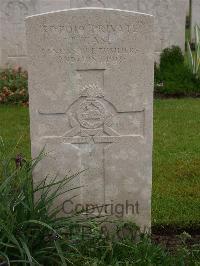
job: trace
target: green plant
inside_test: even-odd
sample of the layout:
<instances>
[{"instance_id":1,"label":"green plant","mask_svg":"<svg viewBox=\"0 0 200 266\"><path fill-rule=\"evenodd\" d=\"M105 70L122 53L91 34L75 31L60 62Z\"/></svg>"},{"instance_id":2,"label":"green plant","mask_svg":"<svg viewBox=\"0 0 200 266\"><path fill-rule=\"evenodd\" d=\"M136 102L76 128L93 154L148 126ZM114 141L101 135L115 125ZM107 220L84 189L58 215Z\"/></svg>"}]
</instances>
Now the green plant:
<instances>
[{"instance_id":1,"label":"green plant","mask_svg":"<svg viewBox=\"0 0 200 266\"><path fill-rule=\"evenodd\" d=\"M169 67L171 68L173 66L180 65L184 63L184 57L182 52L179 46L173 46L169 48L165 48L161 54L160 59L160 67L161 71L164 70Z\"/></svg>"},{"instance_id":2,"label":"green plant","mask_svg":"<svg viewBox=\"0 0 200 266\"><path fill-rule=\"evenodd\" d=\"M161 55L160 61L160 65L155 65L155 94L161 96L171 96L175 97L186 96L200 96L200 80L193 74L184 61L184 57L180 48L173 45L171 48L164 49Z\"/></svg>"},{"instance_id":3,"label":"green plant","mask_svg":"<svg viewBox=\"0 0 200 266\"><path fill-rule=\"evenodd\" d=\"M187 61L186 61L188 66L190 70L195 76L196 78L200 78L200 29L198 25L197 24L194 28L195 36L195 44L194 42L195 48L193 52L192 53L192 49L189 41L187 41Z\"/></svg>"},{"instance_id":4,"label":"green plant","mask_svg":"<svg viewBox=\"0 0 200 266\"><path fill-rule=\"evenodd\" d=\"M74 265L78 266L87 265L94 265L103 266L107 265L112 266L119 266L117 265L126 266L130 266L134 265L143 266L155 265L156 266L160 265L169 266L182 266L189 265L193 266L197 264L200 258L199 246L197 246L193 249L189 249L182 247L176 251L174 255L171 254L162 247L153 243L150 238L147 234L140 234L137 240L130 239L129 235L123 239L109 238L104 238L97 232L98 237L88 242L81 242L80 248L82 256L80 257L76 255L73 260Z\"/></svg>"},{"instance_id":5,"label":"green plant","mask_svg":"<svg viewBox=\"0 0 200 266\"><path fill-rule=\"evenodd\" d=\"M199 156L200 150L200 145L197 145L199 139L200 123L199 125L200 109L199 99L185 98L183 99L156 99L154 102L154 132L153 165L153 176L152 219L153 225L160 227L171 226L174 228L190 229L199 228L198 223L200 219L200 210L199 212L200 200L197 195L200 188L199 176L200 170L200 160ZM20 142L17 146L15 152L17 154L21 153L26 157L30 157L30 137L28 108L14 105L0 105L0 134L3 138L7 148L12 149L16 142L21 138Z\"/></svg>"},{"instance_id":6,"label":"green plant","mask_svg":"<svg viewBox=\"0 0 200 266\"><path fill-rule=\"evenodd\" d=\"M27 105L28 103L28 75L27 71L23 71L20 67L15 68L17 69L9 69L1 70L0 75L0 103L11 103L18 104L16 103Z\"/></svg>"},{"instance_id":7,"label":"green plant","mask_svg":"<svg viewBox=\"0 0 200 266\"><path fill-rule=\"evenodd\" d=\"M20 266L33 265L49 266L70 265L80 266L84 265L115 266L139 265L144 266L155 265L181 265L197 265L199 258L199 247L195 247L195 250L189 250L185 247L180 249L177 254L172 255L160 246L152 243L149 236L141 233L136 225L130 222L115 222L115 229L112 234L108 231L102 230L101 223L90 218L89 219L83 218L78 213L68 217L56 217L60 210L60 206L52 208L55 199L64 192L60 189L69 183L74 177L65 177L62 181L57 181L55 177L49 182L47 182L47 177L39 184L34 189L32 181L32 173L37 164L43 158L43 151L37 159L29 161L20 154L13 156L15 152L15 147L11 153L1 139L0 146L0 264ZM34 195L40 191L40 197L36 199ZM187 236L185 234L182 238L184 243Z\"/></svg>"},{"instance_id":8,"label":"green plant","mask_svg":"<svg viewBox=\"0 0 200 266\"><path fill-rule=\"evenodd\" d=\"M70 263L68 254L69 250L73 250L73 243L74 235L69 234L73 228L77 227L86 222L75 215L70 217L62 218L56 217L61 210L61 206L52 207L56 199L60 195L64 193L61 188L67 185L73 177L65 177L62 181L58 181L54 178L47 182L47 177L39 184L34 189L32 178L32 172L43 155L42 153L38 158L30 161L25 160L22 155L19 154L13 158L13 153L9 153L4 143L1 138L0 145L0 263L6 262L9 265L66 265ZM37 200L33 200L38 192L41 196ZM79 237L78 229L75 236ZM67 187L65 192L69 191Z\"/></svg>"}]
</instances>

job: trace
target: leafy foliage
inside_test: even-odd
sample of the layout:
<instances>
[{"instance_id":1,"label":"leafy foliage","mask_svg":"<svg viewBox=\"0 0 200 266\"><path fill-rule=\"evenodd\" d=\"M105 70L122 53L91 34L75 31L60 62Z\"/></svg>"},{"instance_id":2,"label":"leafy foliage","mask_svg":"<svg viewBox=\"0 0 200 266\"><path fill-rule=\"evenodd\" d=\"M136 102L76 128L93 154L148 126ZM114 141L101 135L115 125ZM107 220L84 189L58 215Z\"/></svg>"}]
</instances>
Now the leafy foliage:
<instances>
[{"instance_id":1,"label":"leafy foliage","mask_svg":"<svg viewBox=\"0 0 200 266\"><path fill-rule=\"evenodd\" d=\"M189 40L187 43L187 61L186 61L188 66L190 70L195 76L196 78L200 78L200 29L198 25L196 25L194 29L195 35L195 42L194 46L195 48L193 53L192 50Z\"/></svg>"},{"instance_id":2,"label":"leafy foliage","mask_svg":"<svg viewBox=\"0 0 200 266\"><path fill-rule=\"evenodd\" d=\"M33 188L32 176L32 172L35 167L43 155L42 152L39 157L31 161L27 161L19 154L13 158L13 154L9 154L2 140L0 146L0 223L0 262L5 261L10 265L16 264L17 265L62 265L67 265L68 258L66 258L67 250L72 249L71 244L74 236L71 236L71 241L67 238L68 232L72 227L80 224L81 222L77 216L64 218L58 218L57 215L60 211L60 206L52 207L55 200L61 193L61 187L67 185L73 177L67 177L58 182L55 178L47 182L47 176L37 187ZM38 200L34 200L35 196L39 191L41 195Z\"/></svg>"},{"instance_id":3,"label":"leafy foliage","mask_svg":"<svg viewBox=\"0 0 200 266\"><path fill-rule=\"evenodd\" d=\"M23 71L20 67L15 68L17 69L10 69L2 70L0 73L0 103L7 103L22 104L27 105L28 101L28 75L27 71Z\"/></svg>"},{"instance_id":4,"label":"leafy foliage","mask_svg":"<svg viewBox=\"0 0 200 266\"><path fill-rule=\"evenodd\" d=\"M184 57L181 50L178 46L172 46L171 48L167 48L162 51L160 58L160 69L163 70L173 65L180 65L184 63Z\"/></svg>"},{"instance_id":5,"label":"leafy foliage","mask_svg":"<svg viewBox=\"0 0 200 266\"><path fill-rule=\"evenodd\" d=\"M179 97L184 96L200 96L200 80L195 76L184 62L184 57L180 48L175 46L170 47L172 48L167 48L162 51L160 62L160 66L155 65L155 92L157 95L170 96L175 96Z\"/></svg>"},{"instance_id":6,"label":"leafy foliage","mask_svg":"<svg viewBox=\"0 0 200 266\"><path fill-rule=\"evenodd\" d=\"M108 231L102 230L101 222L96 221L91 218L86 218L79 214L74 214L64 218L57 216L60 210L60 206L53 208L55 199L64 191L60 189L67 185L74 176L64 178L62 181L58 181L54 178L49 182L47 182L47 177L39 184L34 189L32 179L32 173L38 162L44 157L42 152L38 158L31 161L25 160L21 154L13 157L13 152L10 153L1 139L0 146L0 254L0 264L7 265L20 265L18 266L35 265L53 266L60 265L74 265L78 266L87 265L114 265L142 265L146 266L153 265L197 265L199 257L199 247L191 251L184 247L177 254L173 256L161 247L152 243L148 235L139 232L138 227L133 224L128 222L112 224L116 226L112 234ZM40 192L40 197L35 197L37 192Z\"/></svg>"}]
</instances>

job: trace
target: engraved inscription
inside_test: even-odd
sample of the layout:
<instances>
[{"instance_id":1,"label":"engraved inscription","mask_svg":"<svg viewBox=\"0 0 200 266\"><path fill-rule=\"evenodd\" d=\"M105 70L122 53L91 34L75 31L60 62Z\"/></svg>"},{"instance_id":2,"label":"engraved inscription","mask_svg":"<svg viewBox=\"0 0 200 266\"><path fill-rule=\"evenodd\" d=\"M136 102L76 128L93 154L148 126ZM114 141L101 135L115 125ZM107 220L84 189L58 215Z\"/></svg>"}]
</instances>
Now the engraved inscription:
<instances>
[{"instance_id":1,"label":"engraved inscription","mask_svg":"<svg viewBox=\"0 0 200 266\"><path fill-rule=\"evenodd\" d=\"M94 63L98 62L99 64L102 63L120 63L124 61L129 56L133 56L139 52L140 51L136 48L130 47L80 47L77 49L70 50L66 50L63 48L50 48L46 47L48 48L42 48L41 51L41 56L46 57L51 57L55 58L57 62L62 63L68 63L72 64L79 63L83 63L87 62Z\"/></svg>"},{"instance_id":2,"label":"engraved inscription","mask_svg":"<svg viewBox=\"0 0 200 266\"><path fill-rule=\"evenodd\" d=\"M138 18L138 22L133 24L125 23L114 24L112 23L101 23L93 24L76 22L74 17L72 21L62 25L58 23L50 24L45 22L40 25L44 39L49 39L49 35L52 39L62 39L64 44L56 47L47 43L46 47L41 47L41 56L50 58L60 64L70 63L71 64L85 63L112 64L114 65L123 63L124 61L128 60L129 56L135 56L138 52L142 52L142 47L138 46L139 47L128 46L124 45L124 39L131 38L136 35L138 31L146 32L147 29L144 26L144 22ZM122 46L113 46L116 40L122 40Z\"/></svg>"},{"instance_id":3,"label":"engraved inscription","mask_svg":"<svg viewBox=\"0 0 200 266\"><path fill-rule=\"evenodd\" d=\"M109 33L113 33L117 34L118 33L122 33L135 34L139 28L138 25L132 24L115 24L117 25L109 24L76 24L78 25L70 24L63 25L55 24L48 25L46 24L42 24L41 26L42 28L44 33L48 33L46 32L52 33L52 32L64 35L69 34L77 35L82 36L86 36L89 34L96 34Z\"/></svg>"}]
</instances>

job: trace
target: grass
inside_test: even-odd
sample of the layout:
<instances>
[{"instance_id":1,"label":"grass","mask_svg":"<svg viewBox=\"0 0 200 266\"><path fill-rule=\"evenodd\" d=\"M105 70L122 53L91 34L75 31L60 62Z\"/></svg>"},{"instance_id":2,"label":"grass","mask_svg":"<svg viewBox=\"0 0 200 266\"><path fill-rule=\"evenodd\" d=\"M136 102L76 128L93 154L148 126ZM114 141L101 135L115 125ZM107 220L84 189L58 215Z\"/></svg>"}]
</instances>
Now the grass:
<instances>
[{"instance_id":1,"label":"grass","mask_svg":"<svg viewBox=\"0 0 200 266\"><path fill-rule=\"evenodd\" d=\"M154 108L154 144L153 177L153 202L152 206L153 214L153 224L177 224L181 226L186 226L199 223L200 219L200 199L199 195L200 187L200 117L200 99L171 99L169 100L156 100Z\"/></svg>"},{"instance_id":2,"label":"grass","mask_svg":"<svg viewBox=\"0 0 200 266\"><path fill-rule=\"evenodd\" d=\"M17 144L20 139L20 141L16 148L16 154L18 153L22 153L25 157L30 157L30 142L29 125L29 121L28 108L26 107L10 105L0 105L0 136L2 136L7 147L10 146L10 149L14 149L12 148L16 146L16 142Z\"/></svg>"},{"instance_id":3,"label":"grass","mask_svg":"<svg viewBox=\"0 0 200 266\"><path fill-rule=\"evenodd\" d=\"M200 186L200 99L185 99L155 100L154 109L154 141L153 164L153 187L152 210L152 221L154 225L169 225L174 224L182 227L194 224L198 224L200 220L200 198L199 196ZM26 156L30 157L30 145L29 128L28 109L24 107L0 105L0 134L4 139L13 148L21 136L20 144L16 147L16 153L22 153Z\"/></svg>"}]
</instances>

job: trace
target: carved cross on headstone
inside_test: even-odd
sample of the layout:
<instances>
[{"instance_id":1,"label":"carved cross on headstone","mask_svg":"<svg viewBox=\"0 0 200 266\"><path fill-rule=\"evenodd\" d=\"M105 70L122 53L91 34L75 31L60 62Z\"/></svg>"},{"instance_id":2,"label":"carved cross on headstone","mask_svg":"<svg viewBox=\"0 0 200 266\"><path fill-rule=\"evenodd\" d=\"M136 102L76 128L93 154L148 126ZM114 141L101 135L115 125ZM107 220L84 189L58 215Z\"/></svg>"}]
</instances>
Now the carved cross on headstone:
<instances>
[{"instance_id":1,"label":"carved cross on headstone","mask_svg":"<svg viewBox=\"0 0 200 266\"><path fill-rule=\"evenodd\" d=\"M103 88L104 82L104 77L102 74L103 70L95 70L98 74L98 79L96 83L86 83L84 76L85 73L88 81L94 81L94 74L92 70L84 70L86 71L81 71L83 76L81 81L82 86L80 90L79 98L70 106L66 112L70 123L71 129L66 132L63 136L54 137L48 136L44 137L47 139L57 139L61 140L63 144L72 144L79 148L81 152L81 162L83 169L88 169L83 175L81 185L88 187L83 189L82 196L86 202L91 203L90 200L89 191L97 189L98 194L102 196L98 200L97 204L106 204L106 177L105 166L106 162L105 155L106 151L111 144L118 143L125 140L128 142L130 138L138 137L138 134L134 133L127 135L123 135L113 128L115 118L122 115L126 121L126 116L130 116L134 117L135 114L140 114L142 118L145 110L141 110L134 112L118 112L111 102L105 100ZM43 115L60 115L57 113L39 113ZM98 180L97 188L95 186L92 182L92 180ZM136 123L140 123L143 127L143 121L135 121ZM139 137L142 137L143 131L142 129Z\"/></svg>"}]
</instances>

